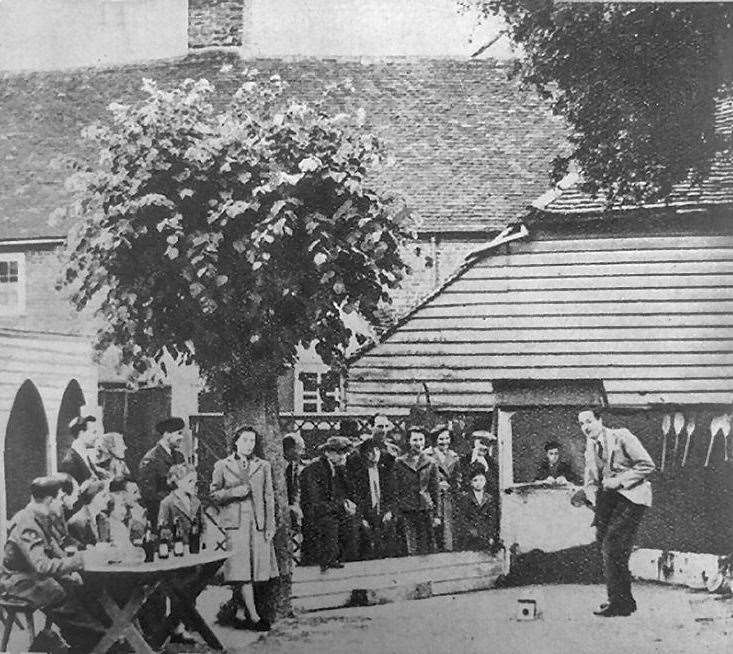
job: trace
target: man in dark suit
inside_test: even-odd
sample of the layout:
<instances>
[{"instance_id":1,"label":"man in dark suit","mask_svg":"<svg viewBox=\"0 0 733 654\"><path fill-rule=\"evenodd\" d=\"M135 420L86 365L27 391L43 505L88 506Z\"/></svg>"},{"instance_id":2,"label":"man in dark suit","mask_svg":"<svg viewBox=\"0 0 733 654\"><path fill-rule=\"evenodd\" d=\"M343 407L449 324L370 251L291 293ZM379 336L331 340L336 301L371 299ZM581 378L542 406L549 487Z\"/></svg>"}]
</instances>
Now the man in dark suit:
<instances>
[{"instance_id":1,"label":"man in dark suit","mask_svg":"<svg viewBox=\"0 0 733 654\"><path fill-rule=\"evenodd\" d=\"M74 439L58 467L59 472L68 473L79 485L91 477L96 477L93 459L95 445L98 433L98 425L95 417L91 415L85 415L74 418L68 426Z\"/></svg>"},{"instance_id":2,"label":"man in dark suit","mask_svg":"<svg viewBox=\"0 0 733 654\"><path fill-rule=\"evenodd\" d=\"M301 506L304 516L304 531L308 532L305 539L313 551L306 553L318 562L323 573L329 568L343 568L342 560L346 554L349 546L351 518L355 515L356 506L349 498L351 492L344 468L347 454L352 446L347 438L331 436L322 447L322 456L304 468L300 476Z\"/></svg>"},{"instance_id":3,"label":"man in dark suit","mask_svg":"<svg viewBox=\"0 0 733 654\"><path fill-rule=\"evenodd\" d=\"M580 483L573 471L570 464L560 459L560 444L556 441L549 441L544 445L545 453L545 459L540 463L535 477L535 481L545 481L549 483L563 483L567 482L579 485Z\"/></svg>"},{"instance_id":4,"label":"man in dark suit","mask_svg":"<svg viewBox=\"0 0 733 654\"><path fill-rule=\"evenodd\" d=\"M285 470L286 484L290 522L289 536L293 551L293 558L299 565L302 561L303 547L303 513L301 507L300 476L304 466L302 459L305 449L305 442L298 432L293 432L285 435L282 440L283 456L287 462Z\"/></svg>"},{"instance_id":5,"label":"man in dark suit","mask_svg":"<svg viewBox=\"0 0 733 654\"><path fill-rule=\"evenodd\" d=\"M353 494L352 498L357 507L358 527L358 559L374 559L395 556L395 512L394 477L393 466L384 460L379 444L370 439L361 443L359 447L359 464L353 471L353 475L350 479Z\"/></svg>"},{"instance_id":6,"label":"man in dark suit","mask_svg":"<svg viewBox=\"0 0 733 654\"><path fill-rule=\"evenodd\" d=\"M185 457L182 451L184 437L183 432L185 424L181 418L173 417L157 423L156 428L160 436L158 443L146 453L140 462L138 472L138 483L144 504L147 509L147 514L151 524L157 525L160 502L170 493L167 478L171 465L185 463Z\"/></svg>"}]
</instances>

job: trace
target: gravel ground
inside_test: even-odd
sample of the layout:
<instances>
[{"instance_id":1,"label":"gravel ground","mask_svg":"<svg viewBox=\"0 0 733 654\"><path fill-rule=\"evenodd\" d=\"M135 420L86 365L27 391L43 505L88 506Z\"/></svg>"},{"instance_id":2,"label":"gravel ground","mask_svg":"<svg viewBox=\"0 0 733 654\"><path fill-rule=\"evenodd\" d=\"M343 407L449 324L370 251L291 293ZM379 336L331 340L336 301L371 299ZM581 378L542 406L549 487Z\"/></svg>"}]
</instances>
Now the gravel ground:
<instances>
[{"instance_id":1,"label":"gravel ground","mask_svg":"<svg viewBox=\"0 0 733 654\"><path fill-rule=\"evenodd\" d=\"M520 654L567 651L579 654L634 653L692 654L699 652L727 654L733 651L733 601L714 601L708 594L693 593L685 589L636 584L634 589L640 611L628 618L598 618L591 613L605 595L603 586L585 585L539 586L494 590L363 608L334 610L308 614L278 623L270 634L261 636L217 628L229 654L314 654L380 654L443 653ZM538 592L542 617L534 621L516 621L517 600L532 591Z\"/></svg>"}]
</instances>

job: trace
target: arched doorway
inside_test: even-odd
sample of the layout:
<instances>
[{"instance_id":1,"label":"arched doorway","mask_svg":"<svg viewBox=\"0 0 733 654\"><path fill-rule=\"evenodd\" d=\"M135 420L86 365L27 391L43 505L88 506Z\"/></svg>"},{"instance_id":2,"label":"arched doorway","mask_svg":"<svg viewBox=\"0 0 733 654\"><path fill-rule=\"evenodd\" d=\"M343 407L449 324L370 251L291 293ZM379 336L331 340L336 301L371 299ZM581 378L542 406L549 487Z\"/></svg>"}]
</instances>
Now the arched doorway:
<instances>
[{"instance_id":1,"label":"arched doorway","mask_svg":"<svg viewBox=\"0 0 733 654\"><path fill-rule=\"evenodd\" d=\"M57 463L59 464L71 444L73 439L68 426L72 419L80 415L80 409L86 402L81 388L78 382L73 378L67 386L63 394L58 416L56 438L56 445Z\"/></svg>"},{"instance_id":2,"label":"arched doorway","mask_svg":"<svg viewBox=\"0 0 733 654\"><path fill-rule=\"evenodd\" d=\"M30 380L26 380L20 388L15 398L6 429L4 459L6 502L6 515L10 517L28 502L30 479L47 474L47 451L48 425L42 401L37 389Z\"/></svg>"}]
</instances>

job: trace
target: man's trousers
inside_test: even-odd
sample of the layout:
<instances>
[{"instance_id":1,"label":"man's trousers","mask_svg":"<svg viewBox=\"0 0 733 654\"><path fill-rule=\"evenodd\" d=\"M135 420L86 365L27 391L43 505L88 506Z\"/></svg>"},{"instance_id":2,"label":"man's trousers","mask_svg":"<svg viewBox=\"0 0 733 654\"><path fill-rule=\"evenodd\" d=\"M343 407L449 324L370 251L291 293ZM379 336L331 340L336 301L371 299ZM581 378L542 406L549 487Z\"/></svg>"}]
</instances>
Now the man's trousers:
<instances>
[{"instance_id":1,"label":"man's trousers","mask_svg":"<svg viewBox=\"0 0 733 654\"><path fill-rule=\"evenodd\" d=\"M596 536L601 548L609 603L616 607L627 607L634 603L631 587L631 576L628 565L636 533L646 508L642 505L635 504L616 491L600 491L597 498L596 511Z\"/></svg>"}]
</instances>

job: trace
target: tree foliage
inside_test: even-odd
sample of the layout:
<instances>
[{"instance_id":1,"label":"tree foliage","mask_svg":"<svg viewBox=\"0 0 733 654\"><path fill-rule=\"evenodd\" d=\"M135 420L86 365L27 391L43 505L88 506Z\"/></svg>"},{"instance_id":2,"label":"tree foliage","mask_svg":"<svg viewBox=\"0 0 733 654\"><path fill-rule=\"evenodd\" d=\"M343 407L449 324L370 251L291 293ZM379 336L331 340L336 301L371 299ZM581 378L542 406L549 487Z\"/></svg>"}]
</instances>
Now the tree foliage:
<instances>
[{"instance_id":1,"label":"tree foliage","mask_svg":"<svg viewBox=\"0 0 733 654\"><path fill-rule=\"evenodd\" d=\"M403 235L393 218L396 202L373 191L365 180L369 170L381 162L380 142L365 127L360 113L330 115L314 106L284 100L283 83L275 76L262 82L252 70L228 107L217 110L212 102L213 88L206 80L188 81L173 90L162 90L149 80L144 83L145 99L133 105L110 105L111 120L86 129L85 137L92 140L99 155L96 166L81 168L67 181L76 198L66 215L73 222L62 283L71 286L77 309L92 306L102 318L99 349L113 344L121 348L123 361L141 369L167 352L185 361L195 360L215 389L238 398L265 380L269 383L294 359L298 345L315 341L318 353L329 363L338 364L353 333L343 322L343 314L355 311L372 318L389 289L398 285L406 268L397 251Z\"/></svg>"},{"instance_id":2,"label":"tree foliage","mask_svg":"<svg viewBox=\"0 0 733 654\"><path fill-rule=\"evenodd\" d=\"M514 71L551 100L554 111L567 119L572 129L573 154L555 161L554 178L559 179L566 171L571 158L579 164L589 191L605 190L611 198L638 200L658 198L668 194L674 184L682 180L699 181L706 173L715 152L726 146L715 131L714 120L716 96L730 91L733 62L733 7L722 3L677 4L629 3L582 4L553 2L549 0L459 0L465 6L505 18L508 33L524 52Z\"/></svg>"}]
</instances>

